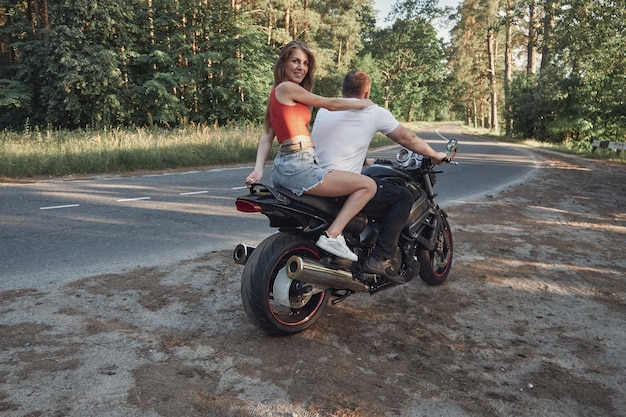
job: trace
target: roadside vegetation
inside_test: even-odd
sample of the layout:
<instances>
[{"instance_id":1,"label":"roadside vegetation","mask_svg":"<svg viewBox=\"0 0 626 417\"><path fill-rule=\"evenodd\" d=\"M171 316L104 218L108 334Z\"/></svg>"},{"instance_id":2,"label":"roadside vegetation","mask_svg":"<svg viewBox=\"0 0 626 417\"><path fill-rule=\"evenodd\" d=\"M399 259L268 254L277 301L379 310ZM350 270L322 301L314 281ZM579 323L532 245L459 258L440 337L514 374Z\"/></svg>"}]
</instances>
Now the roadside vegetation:
<instances>
[{"instance_id":1,"label":"roadside vegetation","mask_svg":"<svg viewBox=\"0 0 626 417\"><path fill-rule=\"evenodd\" d=\"M7 131L0 132L0 179L120 173L126 173L143 170L160 170L248 163L253 164L256 157L257 143L262 131L261 126L223 127L219 128L195 126L175 129L139 128L131 130L115 129L87 130L26 130L21 132ZM390 145L392 141L379 134L372 143L373 148ZM273 151L270 155L272 159L279 146L275 143ZM418 128L424 124L414 123L410 125Z\"/></svg>"},{"instance_id":2,"label":"roadside vegetation","mask_svg":"<svg viewBox=\"0 0 626 417\"><path fill-rule=\"evenodd\" d=\"M624 159L613 150L591 151L593 141L626 143L626 110L624 103L626 54L626 36L623 4L585 0L511 0L463 0L456 9L440 7L436 0L395 0L388 16L378 16L372 0L312 2L301 0L269 2L263 0L223 1L175 1L112 0L101 2L82 0L38 1L0 1L0 177L15 178L129 172L252 163L269 92L273 81L272 67L281 47L291 39L302 40L316 53L315 92L325 96L338 96L344 74L355 67L367 71L372 77L371 97L401 120L439 122L459 119L467 127L500 140L533 138L525 144L593 156ZM450 39L441 38L437 29L445 21ZM374 148L391 143L382 136L373 143Z\"/></svg>"},{"instance_id":3,"label":"roadside vegetation","mask_svg":"<svg viewBox=\"0 0 626 417\"><path fill-rule=\"evenodd\" d=\"M462 0L456 8L440 7L436 0L394 0L388 16L378 16L372 0L340 1L272 1L260 0L222 1L68 0L50 1L0 0L0 128L19 133L30 143L46 144L41 155L38 147L11 154L11 173L23 162L36 162L32 172L66 173L74 170L49 154L75 159L75 148L88 149L93 163L103 172L132 169L142 161L157 169L182 160L180 152L194 163L230 162L231 152L225 157L211 147L213 131L195 126L220 127L258 125L263 121L268 93L273 83L272 67L282 45L293 39L304 41L315 54L315 93L326 96L338 96L344 74L353 67L367 71L372 77L372 98L402 121L462 121L467 126L486 129L492 134L561 145L583 152L594 142L626 142L626 108L624 104L626 53L625 3L585 0ZM66 132L76 130L69 138L84 137L86 144L67 139ZM118 142L119 151L109 152L109 142ZM440 36L439 28L449 29L449 39ZM216 146L231 146L218 137ZM171 137L172 144L153 145ZM94 141L104 148L90 148ZM152 128L174 129L166 133ZM59 137L59 145L47 143ZM93 170L79 165L79 171Z\"/></svg>"},{"instance_id":4,"label":"roadside vegetation","mask_svg":"<svg viewBox=\"0 0 626 417\"><path fill-rule=\"evenodd\" d=\"M131 172L141 170L159 170L186 167L230 164L254 160L260 129L250 126L227 128L218 128L194 126L176 129L142 128L125 130L116 128L96 130L31 130L20 132L0 132L0 176L9 178Z\"/></svg>"},{"instance_id":5,"label":"roadside vegetation","mask_svg":"<svg viewBox=\"0 0 626 417\"><path fill-rule=\"evenodd\" d=\"M94 130L52 130L26 129L20 132L5 130L0 133L0 178L7 179L119 173L130 173L136 171L192 168L236 164L252 164L256 156L257 143L262 131L261 126L249 125L236 127L211 127L195 126L173 129L148 128L126 129L117 128ZM624 154L618 156L614 150L599 149L592 153L591 147L581 148L578 142L555 144L530 140L510 140L530 146L547 148L589 157L595 157L625 161ZM370 147L375 148L392 145L392 141L382 135L377 135ZM500 136L496 136L483 129L467 129L473 134L481 135L494 140L508 140ZM409 129L417 130L433 124L428 122L404 123ZM276 153L276 144L270 158Z\"/></svg>"}]
</instances>

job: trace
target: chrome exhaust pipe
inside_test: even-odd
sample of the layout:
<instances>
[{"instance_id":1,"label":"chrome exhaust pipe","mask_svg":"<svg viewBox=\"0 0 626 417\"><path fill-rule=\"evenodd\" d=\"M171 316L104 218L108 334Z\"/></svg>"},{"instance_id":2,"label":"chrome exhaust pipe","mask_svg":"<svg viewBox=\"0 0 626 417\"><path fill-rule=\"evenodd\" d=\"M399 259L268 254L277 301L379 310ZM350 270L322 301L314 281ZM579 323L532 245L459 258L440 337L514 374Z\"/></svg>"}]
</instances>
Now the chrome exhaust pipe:
<instances>
[{"instance_id":1,"label":"chrome exhaust pipe","mask_svg":"<svg viewBox=\"0 0 626 417\"><path fill-rule=\"evenodd\" d=\"M320 263L310 259L304 259L300 256L294 255L289 258L286 264L285 268L287 275L290 279L318 285L329 288L340 289L346 289L357 292L369 292L369 286L354 279L351 273L347 271L328 268Z\"/></svg>"},{"instance_id":2,"label":"chrome exhaust pipe","mask_svg":"<svg viewBox=\"0 0 626 417\"><path fill-rule=\"evenodd\" d=\"M253 251L254 251L255 247L246 245L240 242L235 248L233 254L233 258L235 263L241 265L245 265Z\"/></svg>"}]
</instances>

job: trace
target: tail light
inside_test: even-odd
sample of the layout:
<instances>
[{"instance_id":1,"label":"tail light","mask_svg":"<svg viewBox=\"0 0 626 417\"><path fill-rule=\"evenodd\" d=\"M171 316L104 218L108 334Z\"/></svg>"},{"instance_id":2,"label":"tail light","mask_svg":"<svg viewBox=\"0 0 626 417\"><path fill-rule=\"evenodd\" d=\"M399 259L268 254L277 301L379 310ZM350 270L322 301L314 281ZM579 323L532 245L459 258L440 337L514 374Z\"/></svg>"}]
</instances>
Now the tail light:
<instances>
[{"instance_id":1,"label":"tail light","mask_svg":"<svg viewBox=\"0 0 626 417\"><path fill-rule=\"evenodd\" d=\"M256 212L262 212L262 207L259 205L253 202L244 200L237 200L235 204L236 204L236 208L238 211L251 213Z\"/></svg>"}]
</instances>

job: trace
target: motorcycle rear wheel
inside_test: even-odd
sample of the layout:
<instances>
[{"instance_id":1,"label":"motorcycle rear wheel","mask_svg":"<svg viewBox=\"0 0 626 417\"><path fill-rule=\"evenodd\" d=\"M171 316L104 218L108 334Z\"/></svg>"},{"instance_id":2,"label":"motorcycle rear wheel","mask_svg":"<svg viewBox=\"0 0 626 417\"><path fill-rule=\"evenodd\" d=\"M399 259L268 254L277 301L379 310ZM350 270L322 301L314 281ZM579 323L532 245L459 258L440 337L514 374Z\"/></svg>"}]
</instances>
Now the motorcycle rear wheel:
<instances>
[{"instance_id":1,"label":"motorcycle rear wheel","mask_svg":"<svg viewBox=\"0 0 626 417\"><path fill-rule=\"evenodd\" d=\"M419 250L417 254L420 264L420 277L426 283L434 286L443 284L446 280L451 268L453 255L453 243L451 230L445 214L440 211L438 224L436 245L434 250L430 251L426 249Z\"/></svg>"},{"instance_id":2,"label":"motorcycle rear wheel","mask_svg":"<svg viewBox=\"0 0 626 417\"><path fill-rule=\"evenodd\" d=\"M308 259L320 259L319 250L312 242L295 234L280 232L269 237L257 246L246 263L242 276L241 295L244 309L252 322L267 333L274 336L282 336L295 334L303 331L310 327L321 317L331 295L329 289L308 295L299 281L293 281L289 284L289 302L293 306L287 306L277 302L274 292L274 284L280 272L284 275L284 268L287 261L294 254Z\"/></svg>"}]
</instances>

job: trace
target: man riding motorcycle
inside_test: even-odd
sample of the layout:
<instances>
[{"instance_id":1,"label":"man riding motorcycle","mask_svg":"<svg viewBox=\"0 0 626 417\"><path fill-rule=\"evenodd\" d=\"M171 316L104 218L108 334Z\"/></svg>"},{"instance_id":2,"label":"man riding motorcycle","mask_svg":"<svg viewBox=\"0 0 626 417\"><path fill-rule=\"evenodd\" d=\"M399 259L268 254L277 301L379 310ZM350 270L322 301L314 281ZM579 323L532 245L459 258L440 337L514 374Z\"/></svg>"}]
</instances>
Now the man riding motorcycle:
<instances>
[{"instance_id":1,"label":"man riding motorcycle","mask_svg":"<svg viewBox=\"0 0 626 417\"><path fill-rule=\"evenodd\" d=\"M312 137L320 163L326 169L344 170L360 173L371 141L378 131L397 143L412 151L431 158L434 162L441 163L447 155L433 150L426 142L400 124L388 110L378 106L372 106L364 110L357 112L348 110L331 112L321 108L318 112L312 130ZM394 257L401 232L408 218L412 203L412 197L409 191L404 187L388 181L377 180L377 192L363 209L363 213L383 218L374 251L363 264L364 271L383 276L396 283L404 283L403 279L394 268L390 260ZM344 98L364 99L370 97L371 79L365 71L351 70L344 78L342 86L342 94Z\"/></svg>"}]
</instances>

